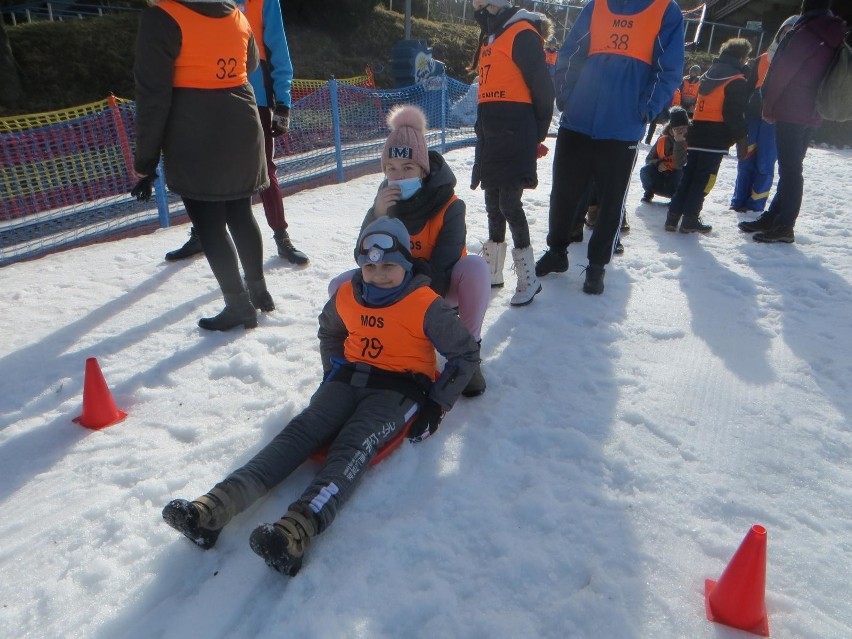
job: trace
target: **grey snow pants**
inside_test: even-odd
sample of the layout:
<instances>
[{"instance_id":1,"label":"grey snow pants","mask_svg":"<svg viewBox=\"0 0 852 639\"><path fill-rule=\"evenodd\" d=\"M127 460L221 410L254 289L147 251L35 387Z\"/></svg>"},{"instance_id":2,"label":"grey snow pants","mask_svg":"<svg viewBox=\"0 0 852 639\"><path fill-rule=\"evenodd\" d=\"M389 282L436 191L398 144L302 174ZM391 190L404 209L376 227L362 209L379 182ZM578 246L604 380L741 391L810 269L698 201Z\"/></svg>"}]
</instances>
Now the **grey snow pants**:
<instances>
[{"instance_id":1,"label":"grey snow pants","mask_svg":"<svg viewBox=\"0 0 852 639\"><path fill-rule=\"evenodd\" d=\"M232 472L225 481L231 494L236 493L238 511L242 511L286 478L315 452L329 445L326 460L311 483L295 503L310 508L315 515L319 532L325 530L335 518L338 510L349 498L377 450L390 440L417 410L417 403L397 391L357 387L343 382L332 381L322 384L312 397L308 406L287 425L277 436L242 467Z\"/></svg>"}]
</instances>

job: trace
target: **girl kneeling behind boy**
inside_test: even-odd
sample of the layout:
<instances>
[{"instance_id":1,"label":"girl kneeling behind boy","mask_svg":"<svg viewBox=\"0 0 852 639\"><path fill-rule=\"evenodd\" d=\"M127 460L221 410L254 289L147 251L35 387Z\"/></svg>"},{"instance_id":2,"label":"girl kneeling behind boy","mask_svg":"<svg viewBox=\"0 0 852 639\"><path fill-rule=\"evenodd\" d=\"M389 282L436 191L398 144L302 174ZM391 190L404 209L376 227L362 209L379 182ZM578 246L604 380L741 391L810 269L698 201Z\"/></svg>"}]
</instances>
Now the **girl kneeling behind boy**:
<instances>
[{"instance_id":1,"label":"girl kneeling behind boy","mask_svg":"<svg viewBox=\"0 0 852 639\"><path fill-rule=\"evenodd\" d=\"M491 273L487 262L480 255L468 255L466 249L465 203L455 195L456 177L440 153L429 150L425 137L426 117L417 106L397 106L389 112L387 123L391 130L382 150L381 165L385 178L380 185L373 204L362 221L362 231L373 222L385 216L402 221L410 236L410 251L413 257L427 262L431 278L431 288L453 307L457 307L460 320L478 343L481 339L481 329L491 293ZM478 365L463 395L469 397L482 395L487 385ZM329 285L330 295L353 274L352 270L335 278Z\"/></svg>"},{"instance_id":2,"label":"girl kneeling behind boy","mask_svg":"<svg viewBox=\"0 0 852 639\"><path fill-rule=\"evenodd\" d=\"M311 484L276 523L259 525L250 535L250 547L273 569L291 577L298 572L311 539L326 529L351 494L374 455L417 413L407 436L416 443L435 432L443 416L459 397L478 363L478 346L452 309L429 286L429 278L418 271L408 250L410 238L402 222L384 217L369 226L361 233L356 250L360 273L341 285L325 306L319 318L319 337L324 379L305 410L295 417L263 450L204 495L193 501L174 499L162 511L166 522L205 550L214 545L224 525L283 480L313 454L328 445L327 457ZM444 370L438 375L435 349L446 356Z\"/></svg>"}]
</instances>

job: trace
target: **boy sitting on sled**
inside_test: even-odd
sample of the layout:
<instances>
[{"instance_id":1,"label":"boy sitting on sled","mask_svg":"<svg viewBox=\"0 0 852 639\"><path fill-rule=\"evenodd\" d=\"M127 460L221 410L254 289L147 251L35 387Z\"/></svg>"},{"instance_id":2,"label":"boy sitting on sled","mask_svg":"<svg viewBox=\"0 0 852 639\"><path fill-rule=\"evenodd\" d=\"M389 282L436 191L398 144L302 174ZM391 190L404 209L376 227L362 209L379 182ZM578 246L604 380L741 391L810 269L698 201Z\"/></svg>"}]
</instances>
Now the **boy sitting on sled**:
<instances>
[{"instance_id":1,"label":"boy sitting on sled","mask_svg":"<svg viewBox=\"0 0 852 639\"><path fill-rule=\"evenodd\" d=\"M257 527L250 536L250 547L274 569L291 577L298 572L311 539L329 527L341 505L346 502L377 451L397 436L416 412L407 437L416 443L434 433L445 412L453 406L478 364L478 346L453 311L429 286L429 278L417 270L409 251L409 234L400 220L383 217L362 230L355 253L361 270L329 299L319 318L319 337L324 379L307 406L271 442L241 468L194 501L174 499L162 511L166 522L205 550L214 545L224 525L283 480L313 454L327 446L327 457L310 485L277 522ZM447 358L442 372L438 375L435 348Z\"/></svg>"}]
</instances>

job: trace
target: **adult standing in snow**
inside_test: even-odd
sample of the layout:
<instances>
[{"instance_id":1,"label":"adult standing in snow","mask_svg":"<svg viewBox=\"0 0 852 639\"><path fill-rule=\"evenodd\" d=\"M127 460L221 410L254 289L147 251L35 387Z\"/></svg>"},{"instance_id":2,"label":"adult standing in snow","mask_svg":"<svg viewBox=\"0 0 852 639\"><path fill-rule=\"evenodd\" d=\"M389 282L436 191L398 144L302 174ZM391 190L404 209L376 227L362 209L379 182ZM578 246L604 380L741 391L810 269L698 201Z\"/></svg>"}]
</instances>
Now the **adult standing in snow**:
<instances>
[{"instance_id":1,"label":"adult standing in snow","mask_svg":"<svg viewBox=\"0 0 852 639\"><path fill-rule=\"evenodd\" d=\"M479 94L475 128L477 139L474 164L471 179L471 189L481 186L484 191L486 213L488 217L489 238L484 247L483 254L491 269L493 287L502 285L504 264L507 250L506 231L508 225L513 244L512 256L517 276L517 286L510 303L514 306L528 305L541 288L533 269L534 259L528 224L522 202L523 190L537 187L537 156L539 144L546 138L553 112L554 93L552 80L545 61L543 42L551 36L552 24L546 16L515 7L507 0L473 0L474 17L481 28L479 42L471 67L478 70Z\"/></svg>"},{"instance_id":2,"label":"adult standing in snow","mask_svg":"<svg viewBox=\"0 0 852 639\"><path fill-rule=\"evenodd\" d=\"M694 113L695 107L697 100L700 83L701 69L700 65L692 65L689 70L688 75L684 77L679 89L679 104L687 113L691 118Z\"/></svg>"},{"instance_id":3,"label":"adult standing in snow","mask_svg":"<svg viewBox=\"0 0 852 639\"><path fill-rule=\"evenodd\" d=\"M681 79L684 56L682 13L674 0L593 0L584 7L561 49L554 78L557 89L557 105L562 111L553 164L553 179L549 217L548 249L536 264L536 275L568 271L567 247L581 211L579 205L590 182L595 183L599 200L598 217L588 244L588 260L583 291L590 294L601 294L604 289L604 271L617 245L624 201L636 157L638 143L646 126L670 104Z\"/></svg>"},{"instance_id":4,"label":"adult standing in snow","mask_svg":"<svg viewBox=\"0 0 852 639\"><path fill-rule=\"evenodd\" d=\"M150 196L150 186L162 151L165 157L168 188L181 196L224 297L226 308L216 316L199 320L201 329L225 331L240 325L249 328L257 326L256 307L268 312L275 307L268 292L262 271L262 239L251 209L251 195L269 186L263 154L263 133L248 75L258 65L258 53L248 21L232 3L224 2L162 0L142 13L138 29L134 70L136 85L137 133L134 169L140 180L133 193ZM238 268L242 263L248 291Z\"/></svg>"},{"instance_id":5,"label":"adult standing in snow","mask_svg":"<svg viewBox=\"0 0 852 639\"><path fill-rule=\"evenodd\" d=\"M784 21L766 51L756 59L748 77L748 85L752 91L746 111L746 119L748 130L748 152L746 158L738 162L737 177L730 205L730 209L739 213L752 212L762 213L765 208L774 177L774 169L777 156L775 141L775 126L762 118L762 106L761 89L770 64L782 39L793 27L799 16L795 15Z\"/></svg>"},{"instance_id":6,"label":"adult standing in snow","mask_svg":"<svg viewBox=\"0 0 852 639\"><path fill-rule=\"evenodd\" d=\"M350 497L377 451L403 432L407 421L416 414L406 436L418 443L435 432L446 411L450 410L469 380L478 357L478 347L453 310L429 286L428 276L420 272L408 250L411 241L402 221L383 216L362 230L355 250L361 271L339 288L325 306L319 318L320 350L324 374L322 383L305 409L247 463L193 502L182 499L172 500L162 511L167 523L204 549L212 548L224 526L292 473L313 454L328 446L325 461L308 487L277 522L257 527L250 536L250 547L277 571L293 577L299 570L312 539L330 526L340 508ZM436 348L447 360L440 375L437 367Z\"/></svg>"},{"instance_id":7,"label":"adult standing in snow","mask_svg":"<svg viewBox=\"0 0 852 639\"><path fill-rule=\"evenodd\" d=\"M770 65L762 88L763 102L763 118L769 122L774 122L778 163L778 182L775 194L768 210L757 220L739 223L739 228L746 232L756 232L753 237L755 241L767 243L793 243L795 239L793 230L801 207L803 192L803 161L815 130L823 121L816 109L816 98L820 83L828 70L836 51L845 41L847 24L830 12L831 0L802 0L801 17L779 46Z\"/></svg>"},{"instance_id":8,"label":"adult standing in snow","mask_svg":"<svg viewBox=\"0 0 852 639\"><path fill-rule=\"evenodd\" d=\"M254 34L262 34L262 41L259 45L259 64L249 76L257 104L264 137L264 147L268 174L270 178L269 186L260 193L267 222L273 233L279 255L293 264L302 265L309 261L308 257L294 246L288 234L282 195L276 176L276 166L273 160L275 138L287 133L289 127L293 70L279 0L237 0L236 4L246 17ZM196 229L191 227L189 240L180 248L166 254L165 259L169 261L184 259L203 251Z\"/></svg>"}]
</instances>

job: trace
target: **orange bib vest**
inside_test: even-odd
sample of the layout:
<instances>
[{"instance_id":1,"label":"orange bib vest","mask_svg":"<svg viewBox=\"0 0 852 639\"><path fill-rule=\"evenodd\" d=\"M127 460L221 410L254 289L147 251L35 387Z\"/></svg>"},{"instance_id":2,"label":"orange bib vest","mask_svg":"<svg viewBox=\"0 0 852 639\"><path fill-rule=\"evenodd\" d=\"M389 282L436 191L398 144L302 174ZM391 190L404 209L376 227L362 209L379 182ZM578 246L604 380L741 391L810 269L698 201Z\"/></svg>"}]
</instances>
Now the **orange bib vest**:
<instances>
[{"instance_id":1,"label":"orange bib vest","mask_svg":"<svg viewBox=\"0 0 852 639\"><path fill-rule=\"evenodd\" d=\"M450 206L458 199L454 194L437 214L428 220L424 226L418 233L410 235L410 251L413 257L421 259L430 260L443 226L445 215ZM464 256L468 253L464 247L461 255Z\"/></svg>"},{"instance_id":2,"label":"orange bib vest","mask_svg":"<svg viewBox=\"0 0 852 639\"><path fill-rule=\"evenodd\" d=\"M696 104L693 121L723 122L723 106L725 95L725 89L730 82L739 79L745 79L744 75L740 74L730 78L706 95L699 95Z\"/></svg>"},{"instance_id":3,"label":"orange bib vest","mask_svg":"<svg viewBox=\"0 0 852 639\"><path fill-rule=\"evenodd\" d=\"M655 0L646 10L634 15L625 15L615 14L610 11L606 0L596 0L593 9L590 28L590 42L588 55L611 54L628 56L652 64L655 43L660 30L663 16L671 0Z\"/></svg>"},{"instance_id":4,"label":"orange bib vest","mask_svg":"<svg viewBox=\"0 0 852 639\"><path fill-rule=\"evenodd\" d=\"M435 347L425 333L423 324L426 311L438 296L427 286L418 288L396 303L386 307L374 308L362 305L355 299L352 282L347 280L338 290L336 297L336 308L349 333L344 344L344 355L347 361L355 363L362 362L384 370L402 373L412 372L425 375L430 379L436 379L437 365Z\"/></svg>"},{"instance_id":5,"label":"orange bib vest","mask_svg":"<svg viewBox=\"0 0 852 639\"><path fill-rule=\"evenodd\" d=\"M248 21L251 29L255 37L255 39L260 56L260 60L264 61L267 59L266 54L266 48L263 44L263 18L262 13L264 0L244 0L243 4L239 5Z\"/></svg>"},{"instance_id":6,"label":"orange bib vest","mask_svg":"<svg viewBox=\"0 0 852 639\"><path fill-rule=\"evenodd\" d=\"M767 52L758 57L757 66L757 79L755 89L759 89L763 84L770 64Z\"/></svg>"},{"instance_id":7,"label":"orange bib vest","mask_svg":"<svg viewBox=\"0 0 852 639\"><path fill-rule=\"evenodd\" d=\"M222 18L211 18L200 14L172 0L163 0L156 5L174 18L180 28L182 41L180 53L175 61L173 87L207 89L222 89L240 86L247 82L247 49L251 31L248 21L238 9L234 8L230 15Z\"/></svg>"},{"instance_id":8,"label":"orange bib vest","mask_svg":"<svg viewBox=\"0 0 852 639\"><path fill-rule=\"evenodd\" d=\"M478 99L479 103L503 101L532 104L532 98L531 93L523 78L522 73L512 59L512 49L516 35L525 30L532 30L537 36L541 37L530 23L522 20L511 25L490 44L483 44L479 58L479 90Z\"/></svg>"},{"instance_id":9,"label":"orange bib vest","mask_svg":"<svg viewBox=\"0 0 852 639\"><path fill-rule=\"evenodd\" d=\"M686 98L697 99L700 82L699 80L693 81L688 80L690 79L685 79L682 83L681 89L680 89L682 97Z\"/></svg>"},{"instance_id":10,"label":"orange bib vest","mask_svg":"<svg viewBox=\"0 0 852 639\"><path fill-rule=\"evenodd\" d=\"M661 158L661 163L664 167L666 171L672 171L675 169L672 155L666 155L665 150L665 136L660 136L656 144L656 151L658 158Z\"/></svg>"},{"instance_id":11,"label":"orange bib vest","mask_svg":"<svg viewBox=\"0 0 852 639\"><path fill-rule=\"evenodd\" d=\"M558 57L558 51L545 50L545 63L550 66L552 66L556 64Z\"/></svg>"}]
</instances>

